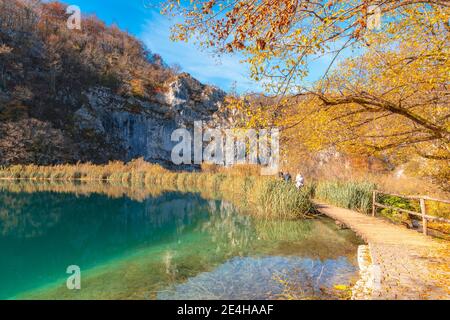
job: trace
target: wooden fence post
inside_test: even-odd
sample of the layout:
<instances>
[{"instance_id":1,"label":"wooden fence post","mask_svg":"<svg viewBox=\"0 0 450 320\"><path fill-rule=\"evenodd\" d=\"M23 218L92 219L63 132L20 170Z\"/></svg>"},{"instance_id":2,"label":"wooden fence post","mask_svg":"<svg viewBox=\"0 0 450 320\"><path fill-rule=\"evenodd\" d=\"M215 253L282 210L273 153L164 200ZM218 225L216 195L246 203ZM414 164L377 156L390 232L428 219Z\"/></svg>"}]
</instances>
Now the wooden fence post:
<instances>
[{"instance_id":1,"label":"wooden fence post","mask_svg":"<svg viewBox=\"0 0 450 320\"><path fill-rule=\"evenodd\" d=\"M374 189L373 193L372 202L372 216L375 217L376 211L376 204L375 206L376 198L376 192Z\"/></svg>"},{"instance_id":2,"label":"wooden fence post","mask_svg":"<svg viewBox=\"0 0 450 320\"><path fill-rule=\"evenodd\" d=\"M425 200L422 198L420 198L420 206L421 210L422 218L423 234L427 235L427 220L425 216L426 214L426 209Z\"/></svg>"}]
</instances>

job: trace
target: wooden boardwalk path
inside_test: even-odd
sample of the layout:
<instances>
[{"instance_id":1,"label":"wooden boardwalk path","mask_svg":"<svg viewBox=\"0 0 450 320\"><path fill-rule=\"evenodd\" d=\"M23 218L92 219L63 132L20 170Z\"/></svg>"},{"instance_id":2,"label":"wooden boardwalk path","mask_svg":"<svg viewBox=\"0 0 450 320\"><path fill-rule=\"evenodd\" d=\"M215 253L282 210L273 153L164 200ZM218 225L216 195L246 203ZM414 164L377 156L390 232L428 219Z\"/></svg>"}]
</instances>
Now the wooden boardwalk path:
<instances>
[{"instance_id":1,"label":"wooden boardwalk path","mask_svg":"<svg viewBox=\"0 0 450 320\"><path fill-rule=\"evenodd\" d=\"M446 241L435 239L404 227L395 225L384 220L349 210L328 205L317 203L319 211L328 216L341 222L361 236L369 246L372 263L377 274L376 285L368 298L377 299L450 299L450 243Z\"/></svg>"}]
</instances>

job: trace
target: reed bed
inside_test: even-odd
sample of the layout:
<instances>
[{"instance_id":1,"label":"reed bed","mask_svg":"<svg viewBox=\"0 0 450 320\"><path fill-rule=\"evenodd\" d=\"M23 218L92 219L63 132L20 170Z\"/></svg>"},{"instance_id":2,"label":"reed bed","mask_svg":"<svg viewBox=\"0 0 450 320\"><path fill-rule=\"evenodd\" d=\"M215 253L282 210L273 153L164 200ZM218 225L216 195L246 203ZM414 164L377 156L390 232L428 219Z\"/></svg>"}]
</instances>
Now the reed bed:
<instances>
[{"instance_id":1,"label":"reed bed","mask_svg":"<svg viewBox=\"0 0 450 320\"><path fill-rule=\"evenodd\" d=\"M374 183L363 181L320 181L315 188L315 197L320 200L325 201L331 204L345 208L355 210L366 214L370 212L372 207L372 193L376 187Z\"/></svg>"},{"instance_id":2,"label":"reed bed","mask_svg":"<svg viewBox=\"0 0 450 320\"><path fill-rule=\"evenodd\" d=\"M131 187L156 188L168 191L197 192L206 198L220 198L231 202L241 209L256 215L269 218L292 219L309 217L315 213L311 198L313 191L312 187L305 187L300 190L296 189L294 185L271 177L259 176L255 175L256 168L238 167L227 170L210 168L201 172L176 172L168 170L158 165L148 163L141 159L137 159L127 163L116 161L103 165L94 165L89 163L70 165L40 166L30 165L18 165L7 167L0 167L0 179L7 180L19 180L60 182L93 181L126 185Z\"/></svg>"}]
</instances>

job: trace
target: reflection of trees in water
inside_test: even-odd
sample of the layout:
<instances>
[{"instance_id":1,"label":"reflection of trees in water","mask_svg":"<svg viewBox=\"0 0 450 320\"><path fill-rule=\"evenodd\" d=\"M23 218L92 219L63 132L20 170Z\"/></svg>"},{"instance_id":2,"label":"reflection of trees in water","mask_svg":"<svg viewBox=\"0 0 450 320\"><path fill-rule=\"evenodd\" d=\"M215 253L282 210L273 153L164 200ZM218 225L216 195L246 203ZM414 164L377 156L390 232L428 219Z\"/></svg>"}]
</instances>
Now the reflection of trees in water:
<instances>
[{"instance_id":1,"label":"reflection of trees in water","mask_svg":"<svg viewBox=\"0 0 450 320\"><path fill-rule=\"evenodd\" d=\"M100 194L108 196L110 198L121 198L125 196L133 200L142 201L150 197L157 197L166 192L173 191L178 191L174 189L166 189L157 185L150 187L149 186L143 187L115 181L81 181L77 180L73 181L43 180L0 180L0 191L20 193L53 192L53 193L70 194L74 194L80 196L88 196L92 194Z\"/></svg>"},{"instance_id":2,"label":"reflection of trees in water","mask_svg":"<svg viewBox=\"0 0 450 320\"><path fill-rule=\"evenodd\" d=\"M69 194L47 192L25 193L19 193L1 192L0 197L0 227L1 235L19 238L42 236L46 234L49 229L59 224L58 229L65 229L72 236L76 237L79 227L83 230L84 238L88 232L94 232L99 229L101 225L115 226L112 233L120 238L120 232L132 233L137 237L147 235L156 229L163 229L169 225L176 225L181 232L184 225L194 223L201 218L207 218L208 203L195 194L188 196L184 194L170 193L154 198L149 198L141 202L134 201L124 197L113 199L100 195L80 196Z\"/></svg>"},{"instance_id":3,"label":"reflection of trees in water","mask_svg":"<svg viewBox=\"0 0 450 320\"><path fill-rule=\"evenodd\" d=\"M183 242L188 234L195 246L175 246L154 260L153 270L162 282L176 283L223 263L235 255L242 256L247 254L288 255L298 255L311 256L311 251L321 256L332 257L343 254L343 247L350 247L346 251L354 253L356 249L341 232L337 235L334 227L314 222L262 220L239 214L231 203L223 201L208 201L195 194L188 194L176 192L154 193L152 198L145 190L132 192L139 201L130 199L122 187L108 185L106 195L93 190L101 190L102 184L76 186L57 185L57 193L45 191L56 186L39 186L41 192L33 192L34 187L13 184L18 188L15 193L0 191L0 250L2 254L0 261L0 270L13 270L20 278L3 279L0 274L0 283L15 289L21 280L25 284L29 277L47 275L64 270L68 264L99 264L101 260L128 252L132 249L157 244ZM144 277L148 278L149 268L144 268L141 279L135 279L139 285ZM25 264L33 261L34 268L30 271ZM42 259L52 253L51 259ZM70 190L77 190L78 194L73 194ZM124 280L124 286L128 285L128 280Z\"/></svg>"},{"instance_id":4,"label":"reflection of trees in water","mask_svg":"<svg viewBox=\"0 0 450 320\"><path fill-rule=\"evenodd\" d=\"M222 254L231 256L237 254L242 255L249 250L256 239L255 232L251 217L238 214L237 210L231 203L224 201L219 201L209 200L209 207L210 217L202 226L202 230L211 235L211 239L216 246L216 252Z\"/></svg>"},{"instance_id":5,"label":"reflection of trees in water","mask_svg":"<svg viewBox=\"0 0 450 320\"><path fill-rule=\"evenodd\" d=\"M19 238L30 238L39 236L43 234L50 228L57 224L62 212L62 208L60 204L65 201L56 195L46 194L37 194L32 197L26 194L6 193L0 193L0 231L2 236L11 236Z\"/></svg>"},{"instance_id":6,"label":"reflection of trees in water","mask_svg":"<svg viewBox=\"0 0 450 320\"><path fill-rule=\"evenodd\" d=\"M176 239L188 227L194 228L198 223L208 217L207 208L207 202L195 195L188 197L182 194L168 193L156 198L150 198L142 202L138 202L125 198L112 199L99 195L84 196L80 197L70 194L58 194L47 192L28 194L17 193L13 194L5 193L0 194L2 213L0 223L3 239L2 244L9 243L9 247L21 246L22 250L21 254L24 258L31 252L41 252L44 256L50 252L55 252L55 260L63 257L75 256L79 263L93 259L98 255L102 256L122 252L131 247L161 241ZM34 237L35 241L21 241L19 240Z\"/></svg>"},{"instance_id":7,"label":"reflection of trees in water","mask_svg":"<svg viewBox=\"0 0 450 320\"><path fill-rule=\"evenodd\" d=\"M0 299L3 292L14 292L37 277L45 279L55 274L60 275L68 265L75 264L87 268L117 256L133 252L138 249L160 244L176 242L199 225L209 217L208 202L197 195L169 192L155 198L149 198L140 202L124 197L111 199L103 195L93 194L89 196L79 196L67 193L40 192L32 193L17 193L1 192L0 197L0 251L2 255L0 262L0 270L14 270L14 274L0 273L1 290Z\"/></svg>"},{"instance_id":8,"label":"reflection of trees in water","mask_svg":"<svg viewBox=\"0 0 450 320\"><path fill-rule=\"evenodd\" d=\"M206 216L207 202L197 194L176 192L155 188L138 188L127 185L118 185L110 183L78 181L75 183L39 181L10 181L0 180L0 234L17 237L27 237L45 234L49 228L57 223L62 215L64 222L68 219L77 226L83 221L85 213L91 210L96 214L88 216L90 226L83 227L94 230L96 225L104 220L113 219L118 223L128 228L136 228L136 233L141 235L144 225L161 228L168 224L178 223L178 233L183 232L186 223L189 224L198 218L198 211L205 213L203 217Z\"/></svg>"}]
</instances>

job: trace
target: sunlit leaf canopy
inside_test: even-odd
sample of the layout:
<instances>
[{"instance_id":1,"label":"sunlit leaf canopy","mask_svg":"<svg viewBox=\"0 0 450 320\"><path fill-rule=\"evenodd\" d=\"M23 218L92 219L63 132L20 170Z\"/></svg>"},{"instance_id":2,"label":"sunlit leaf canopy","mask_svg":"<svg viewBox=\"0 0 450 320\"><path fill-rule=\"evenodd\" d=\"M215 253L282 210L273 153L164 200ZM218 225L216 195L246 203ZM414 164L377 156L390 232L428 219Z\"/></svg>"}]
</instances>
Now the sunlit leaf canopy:
<instances>
[{"instance_id":1,"label":"sunlit leaf canopy","mask_svg":"<svg viewBox=\"0 0 450 320\"><path fill-rule=\"evenodd\" d=\"M287 152L299 152L295 146L307 152L333 148L347 153L374 155L399 163L418 158L425 159L421 170L438 177L448 185L450 161L450 105L448 88L450 80L450 1L391 0L379 1L350 0L344 1L269 0L203 1L177 1L167 0L163 11L183 17L182 22L174 26L172 38L185 41L194 38L203 46L221 53L236 52L244 55L251 68L251 76L268 84L267 96L257 95L242 97L229 97L231 107L241 110L245 116L245 125L252 127L265 127L275 125L282 128ZM330 63L318 81L311 84L305 81L311 68L311 61L324 55Z\"/></svg>"},{"instance_id":2,"label":"sunlit leaf canopy","mask_svg":"<svg viewBox=\"0 0 450 320\"><path fill-rule=\"evenodd\" d=\"M279 0L211 0L207 1L197 0L184 1L168 0L164 3L163 12L175 14L182 17L183 21L173 27L173 39L186 40L197 36L200 45L213 48L219 52L239 52L245 54L251 66L252 77L257 80L270 80L270 89L274 89L276 93L297 92L302 81L308 74L308 62L322 55L330 55L332 62L345 50L365 48L370 45L368 37L373 33L386 35L391 41L400 41L402 36L408 34L411 28L419 27L424 24L448 22L449 1L419 1L415 0L397 1L390 0L382 1L367 1L355 0L339 1ZM381 18L380 28L368 30L368 24L374 21L376 26L378 13Z\"/></svg>"}]
</instances>

